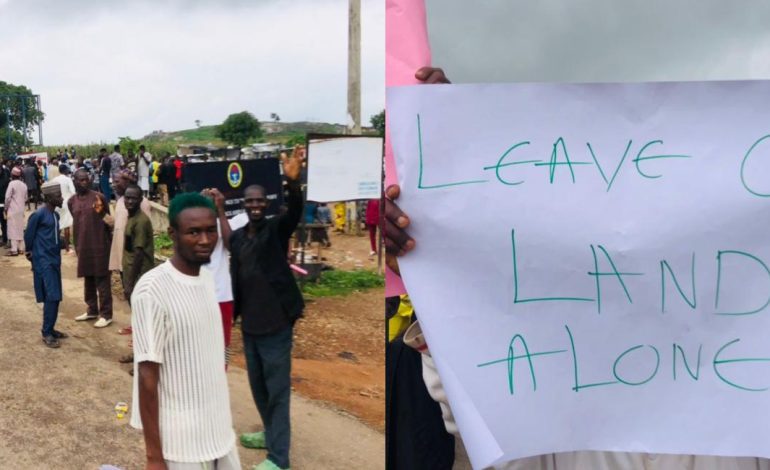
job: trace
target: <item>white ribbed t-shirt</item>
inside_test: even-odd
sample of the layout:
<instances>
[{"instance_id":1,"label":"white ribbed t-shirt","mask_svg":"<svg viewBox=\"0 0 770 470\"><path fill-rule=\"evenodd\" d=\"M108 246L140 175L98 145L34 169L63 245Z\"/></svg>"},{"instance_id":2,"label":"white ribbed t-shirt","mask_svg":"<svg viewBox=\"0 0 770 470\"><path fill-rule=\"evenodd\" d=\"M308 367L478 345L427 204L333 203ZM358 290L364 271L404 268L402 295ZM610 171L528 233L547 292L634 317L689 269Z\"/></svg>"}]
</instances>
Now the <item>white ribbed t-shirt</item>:
<instances>
[{"instance_id":1,"label":"white ribbed t-shirt","mask_svg":"<svg viewBox=\"0 0 770 470\"><path fill-rule=\"evenodd\" d=\"M138 363L146 361L160 363L158 393L161 442L164 459L180 462L203 462L221 458L235 447L235 435L232 425L228 386L225 371L224 339L221 316L215 292L214 281L209 271L201 269L199 277L182 274L168 261L143 275L137 284L131 297L134 361L133 399L131 425L141 430L138 388Z\"/></svg>"}]
</instances>

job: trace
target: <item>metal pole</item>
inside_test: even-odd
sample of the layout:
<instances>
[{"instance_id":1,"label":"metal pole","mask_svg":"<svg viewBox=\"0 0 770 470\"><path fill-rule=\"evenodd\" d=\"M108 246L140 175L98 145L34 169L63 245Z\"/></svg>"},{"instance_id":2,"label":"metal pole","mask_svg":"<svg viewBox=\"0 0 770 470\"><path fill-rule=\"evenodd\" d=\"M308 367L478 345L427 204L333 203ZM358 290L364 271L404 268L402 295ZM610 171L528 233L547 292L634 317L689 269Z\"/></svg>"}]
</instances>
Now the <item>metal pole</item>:
<instances>
[{"instance_id":1,"label":"metal pole","mask_svg":"<svg viewBox=\"0 0 770 470\"><path fill-rule=\"evenodd\" d=\"M7 120L6 124L7 142L7 148L10 153L11 150L11 133L10 120L11 116L10 109L10 97L6 95L6 114Z\"/></svg>"},{"instance_id":2,"label":"metal pole","mask_svg":"<svg viewBox=\"0 0 770 470\"><path fill-rule=\"evenodd\" d=\"M305 261L305 254L307 234L305 215L306 211L305 206L307 203L307 186L305 185L302 189L302 194L303 206L300 225L301 229L299 234L302 234L302 240L300 240L301 253L300 254L300 264L304 269ZM309 152L310 154L309 138L306 133L305 143L306 141L305 158L306 164L309 169ZM304 286L305 277L300 277L301 282Z\"/></svg>"},{"instance_id":3,"label":"metal pole","mask_svg":"<svg viewBox=\"0 0 770 470\"><path fill-rule=\"evenodd\" d=\"M26 151L27 143L27 136L26 131L27 131L26 108L26 96L22 95L21 98L22 122L22 134L23 136L22 145Z\"/></svg>"},{"instance_id":4,"label":"metal pole","mask_svg":"<svg viewBox=\"0 0 770 470\"><path fill-rule=\"evenodd\" d=\"M377 269L377 274L382 275L382 269L383 255L382 251L383 247L383 240L382 229L384 222L384 204L385 200L384 193L384 182L385 178L384 163L384 155L385 151L384 140L383 136L382 156L381 163L381 188L378 223L379 234L378 238Z\"/></svg>"},{"instance_id":5,"label":"metal pole","mask_svg":"<svg viewBox=\"0 0 770 470\"><path fill-rule=\"evenodd\" d=\"M38 123L39 145L42 146L44 145L43 141L42 124L42 118ZM38 113L41 113L41 100L40 95L36 95L37 109Z\"/></svg>"}]
</instances>

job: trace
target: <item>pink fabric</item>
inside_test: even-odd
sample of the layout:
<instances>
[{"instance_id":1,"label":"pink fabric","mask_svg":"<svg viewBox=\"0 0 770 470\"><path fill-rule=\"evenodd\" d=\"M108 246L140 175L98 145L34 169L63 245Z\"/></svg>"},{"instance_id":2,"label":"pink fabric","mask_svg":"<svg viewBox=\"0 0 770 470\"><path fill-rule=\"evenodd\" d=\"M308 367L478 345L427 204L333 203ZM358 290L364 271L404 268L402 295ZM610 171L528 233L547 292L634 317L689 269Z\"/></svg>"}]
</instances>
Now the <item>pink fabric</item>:
<instances>
[{"instance_id":1,"label":"pink fabric","mask_svg":"<svg viewBox=\"0 0 770 470\"><path fill-rule=\"evenodd\" d=\"M415 72L422 67L431 65L431 56L428 38L424 0L386 0L386 87L419 84L414 76ZM387 187L398 182L390 140L389 131L390 126L386 125L385 167L386 173L385 183ZM400 277L386 267L386 281L385 296L391 296L400 295L406 292Z\"/></svg>"}]
</instances>

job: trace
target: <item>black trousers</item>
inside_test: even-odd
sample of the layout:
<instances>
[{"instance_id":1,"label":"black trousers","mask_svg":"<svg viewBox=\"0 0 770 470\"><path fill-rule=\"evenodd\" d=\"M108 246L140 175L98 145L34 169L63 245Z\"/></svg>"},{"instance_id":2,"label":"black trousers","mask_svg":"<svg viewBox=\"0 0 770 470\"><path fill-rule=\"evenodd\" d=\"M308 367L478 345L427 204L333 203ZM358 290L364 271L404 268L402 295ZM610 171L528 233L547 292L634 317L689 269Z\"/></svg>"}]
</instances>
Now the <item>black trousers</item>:
<instances>
[{"instance_id":1,"label":"black trousers","mask_svg":"<svg viewBox=\"0 0 770 470\"><path fill-rule=\"evenodd\" d=\"M430 397L422 377L422 361L420 353L406 345L399 338L386 345L386 469L391 470L451 470L454 462L454 437L445 430L439 404Z\"/></svg>"},{"instance_id":2,"label":"black trousers","mask_svg":"<svg viewBox=\"0 0 770 470\"><path fill-rule=\"evenodd\" d=\"M4 211L4 207L0 207L0 229L2 232L2 244L5 245L8 243L7 230L7 220L5 217Z\"/></svg>"}]
</instances>

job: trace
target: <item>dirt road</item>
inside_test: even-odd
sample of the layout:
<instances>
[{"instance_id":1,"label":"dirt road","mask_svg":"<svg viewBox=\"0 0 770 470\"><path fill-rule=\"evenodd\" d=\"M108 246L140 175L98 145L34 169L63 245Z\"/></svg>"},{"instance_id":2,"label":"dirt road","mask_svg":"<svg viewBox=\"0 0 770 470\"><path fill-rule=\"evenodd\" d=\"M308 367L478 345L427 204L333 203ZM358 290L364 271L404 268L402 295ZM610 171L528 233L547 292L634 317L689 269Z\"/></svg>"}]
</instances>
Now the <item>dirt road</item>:
<instances>
[{"instance_id":1,"label":"dirt road","mask_svg":"<svg viewBox=\"0 0 770 470\"><path fill-rule=\"evenodd\" d=\"M60 350L44 348L40 340L41 306L35 303L29 265L23 257L10 258L0 257L0 460L2 468L25 469L96 469L102 464L111 464L124 469L143 469L144 446L141 433L128 426L128 419L117 420L113 410L117 401L131 402L131 378L117 362L118 357L128 352L126 338L117 334L117 329L129 323L128 308L124 301L115 299L115 324L103 330L97 330L86 324L73 322L73 318L84 311L81 280L76 279L74 257L64 256L63 275L64 296L57 328L70 334ZM384 469L384 436L358 420L319 403L292 394L292 469L341 468ZM251 398L245 371L233 366L228 374L234 425L237 433L260 429L260 421ZM239 448L243 468L249 468L264 458L264 452Z\"/></svg>"}]
</instances>

